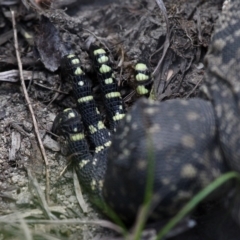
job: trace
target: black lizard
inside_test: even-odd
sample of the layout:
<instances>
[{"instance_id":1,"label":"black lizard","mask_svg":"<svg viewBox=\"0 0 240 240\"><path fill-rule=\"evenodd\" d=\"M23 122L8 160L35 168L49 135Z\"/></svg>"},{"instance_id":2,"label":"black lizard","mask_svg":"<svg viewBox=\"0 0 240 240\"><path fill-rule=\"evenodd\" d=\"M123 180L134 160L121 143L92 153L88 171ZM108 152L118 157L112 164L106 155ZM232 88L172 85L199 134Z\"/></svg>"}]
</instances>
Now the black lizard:
<instances>
[{"instance_id":1,"label":"black lizard","mask_svg":"<svg viewBox=\"0 0 240 240\"><path fill-rule=\"evenodd\" d=\"M187 100L176 99L163 102L156 102L145 99L137 101L131 111L122 119L124 112L121 106L121 98L117 91L113 90L114 80L109 72L111 68L108 61L98 62L100 81L107 86L111 86L110 92L105 93L105 99L112 98L115 102L112 107L112 124L116 120L120 123L112 137L101 121L100 116L93 99L88 81L85 74L80 67L80 61L74 55L69 55L63 58L63 69L67 65L70 78L72 82L83 124L75 110L67 109L55 119L54 128L67 138L69 143L69 150L75 164L80 182L84 185L94 199L100 199L115 211L124 222L133 223L138 211L143 202L146 190L146 183L149 177L148 170L152 163L153 185L151 207L148 220L165 219L174 215L200 190L224 173L231 170L240 171L239 161L240 157L240 79L240 2L233 0L219 18L205 59L206 69L204 89L206 90L205 98L198 98ZM84 135L84 127L88 131L90 142L94 147L94 153L91 153ZM102 49L97 52L103 54L95 59L105 59L105 53ZM223 195L224 191L214 193L213 198ZM103 73L99 70L104 63L107 67Z\"/></svg>"}]
</instances>

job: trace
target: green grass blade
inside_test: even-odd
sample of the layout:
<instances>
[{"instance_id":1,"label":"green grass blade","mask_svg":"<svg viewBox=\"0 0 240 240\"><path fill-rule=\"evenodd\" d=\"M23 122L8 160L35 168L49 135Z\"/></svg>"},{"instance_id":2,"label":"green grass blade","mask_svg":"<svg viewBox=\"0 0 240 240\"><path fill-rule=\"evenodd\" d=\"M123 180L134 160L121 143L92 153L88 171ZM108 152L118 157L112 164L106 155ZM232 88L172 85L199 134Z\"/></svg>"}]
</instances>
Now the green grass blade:
<instances>
[{"instance_id":1,"label":"green grass blade","mask_svg":"<svg viewBox=\"0 0 240 240\"><path fill-rule=\"evenodd\" d=\"M235 178L239 181L240 181L240 174L236 172L229 172L225 174L224 174L215 180L205 188L202 190L191 199L182 209L179 213L168 222L158 234L157 239L155 240L160 240L179 222L195 208L200 202L216 189L228 181Z\"/></svg>"},{"instance_id":2,"label":"green grass blade","mask_svg":"<svg viewBox=\"0 0 240 240\"><path fill-rule=\"evenodd\" d=\"M147 156L148 161L147 174L147 178L145 190L144 202L142 208L140 209L140 213L138 216L134 232L134 240L139 240L141 237L142 232L146 223L150 208L153 193L154 177L155 160L154 145L153 141L150 136L151 135L147 134L147 140L148 158Z\"/></svg>"}]
</instances>

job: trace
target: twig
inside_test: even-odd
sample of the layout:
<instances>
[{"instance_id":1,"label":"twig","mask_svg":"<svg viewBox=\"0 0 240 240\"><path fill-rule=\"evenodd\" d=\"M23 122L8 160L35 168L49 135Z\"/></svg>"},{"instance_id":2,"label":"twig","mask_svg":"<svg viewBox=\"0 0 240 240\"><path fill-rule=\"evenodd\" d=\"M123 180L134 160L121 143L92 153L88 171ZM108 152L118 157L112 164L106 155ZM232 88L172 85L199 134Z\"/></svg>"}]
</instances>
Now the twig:
<instances>
[{"instance_id":1,"label":"twig","mask_svg":"<svg viewBox=\"0 0 240 240\"><path fill-rule=\"evenodd\" d=\"M25 223L30 224L34 224L59 225L67 224L68 225L80 225L86 224L91 225L95 225L103 227L114 230L115 231L118 233L123 233L122 228L117 225L109 221L105 220L89 220L85 221L81 220L74 218L76 219L70 219L52 220L46 220L38 219L34 220L28 219L24 219ZM14 223L19 223L19 219L17 219L16 217L13 219L0 219L0 223L2 224L7 223L13 224Z\"/></svg>"},{"instance_id":2,"label":"twig","mask_svg":"<svg viewBox=\"0 0 240 240\"><path fill-rule=\"evenodd\" d=\"M27 171L31 186L34 191L35 189L35 193L37 194L38 201L40 204L42 210L46 216L50 219L56 220L57 218L52 214L46 201L44 197L44 195L38 183L36 178L34 177L33 176L30 169L27 169Z\"/></svg>"},{"instance_id":3,"label":"twig","mask_svg":"<svg viewBox=\"0 0 240 240\"><path fill-rule=\"evenodd\" d=\"M161 65L166 54L168 48L170 44L170 29L168 17L166 8L162 0L156 0L157 3L159 7L163 14L163 16L165 20L167 29L166 34L166 36L163 49L163 53L161 58L158 63L157 67L154 69L153 76L155 77L160 70L161 66Z\"/></svg>"},{"instance_id":4,"label":"twig","mask_svg":"<svg viewBox=\"0 0 240 240\"><path fill-rule=\"evenodd\" d=\"M87 205L85 201L84 200L82 193L81 187L79 182L78 179L77 174L75 169L73 172L73 175L74 187L77 199L80 206L84 213L87 213L88 211Z\"/></svg>"},{"instance_id":5,"label":"twig","mask_svg":"<svg viewBox=\"0 0 240 240\"><path fill-rule=\"evenodd\" d=\"M34 127L35 132L41 151L43 158L45 162L46 180L46 197L48 204L49 202L49 165L45 150L40 136L38 127L37 123L32 106L32 105L29 98L25 84L23 74L22 63L20 58L20 54L18 46L18 42L17 33L16 27L15 14L13 10L11 10L12 20L13 29L14 37L14 44L16 52L16 56L18 64L19 72L21 83L22 88L23 90L24 96L30 111Z\"/></svg>"},{"instance_id":6,"label":"twig","mask_svg":"<svg viewBox=\"0 0 240 240\"><path fill-rule=\"evenodd\" d=\"M161 71L162 64L168 49L170 45L170 26L168 18L167 11L164 4L162 0L156 0L157 3L159 7L163 14L164 20L165 18L166 26L167 28L165 41L163 47L163 52L161 58L158 63L152 74L155 79L153 86L153 98L156 99L157 99L157 94L159 86L160 86L161 76L158 76L158 75Z\"/></svg>"},{"instance_id":7,"label":"twig","mask_svg":"<svg viewBox=\"0 0 240 240\"><path fill-rule=\"evenodd\" d=\"M186 98L186 99L190 97L190 96L197 88L203 80L203 78L201 78L194 87L187 95L185 98Z\"/></svg>"},{"instance_id":8,"label":"twig","mask_svg":"<svg viewBox=\"0 0 240 240\"><path fill-rule=\"evenodd\" d=\"M18 215L17 213L17 219L18 217L21 227L22 231L23 229L24 236L26 240L33 240L33 238L30 230L29 227L21 216L22 215Z\"/></svg>"}]
</instances>

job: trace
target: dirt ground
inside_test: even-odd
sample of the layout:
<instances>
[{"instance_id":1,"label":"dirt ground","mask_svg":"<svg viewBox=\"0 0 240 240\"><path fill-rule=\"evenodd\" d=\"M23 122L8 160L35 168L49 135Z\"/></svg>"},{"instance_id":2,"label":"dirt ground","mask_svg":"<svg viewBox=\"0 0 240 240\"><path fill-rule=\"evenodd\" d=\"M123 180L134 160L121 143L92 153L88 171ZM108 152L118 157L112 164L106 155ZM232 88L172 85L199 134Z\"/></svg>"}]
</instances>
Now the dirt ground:
<instances>
[{"instance_id":1,"label":"dirt ground","mask_svg":"<svg viewBox=\"0 0 240 240\"><path fill-rule=\"evenodd\" d=\"M96 220L105 219L91 206L87 195L82 195L86 203L80 206L74 189L72 169L64 170L68 162L58 142L50 132L55 115L66 107L75 106L69 84L60 78L59 63L63 51L71 51L79 56L86 71L94 78L95 74L92 69L92 65L85 50L88 43L96 41L109 49L117 78L127 109L131 106L138 97L134 90L136 84L133 78L133 66L140 59L148 63L155 77L153 83L156 98L161 101L172 98L187 98L196 96L203 81L204 71L203 59L206 53L216 19L224 1L169 0L164 1L166 7L169 24L167 24L163 13L153 0L145 1L126 0L122 1L56 1L49 10L46 6L43 14L55 25L56 29L46 30L43 21L39 21L39 10L34 11L26 7L27 1L8 1L2 0L0 6L0 146L0 239L114 239L115 233L102 227L105 223ZM215 205L206 210L198 210L202 213L194 216L198 224L194 229L170 239L178 240L217 239L239 239L239 229L220 205ZM18 46L23 67L23 74L29 97L37 122L41 139L45 148L49 171L49 190L46 180L46 162L43 158L36 136L32 119L19 78L18 64L14 44L13 31L10 8L15 11L18 36ZM97 102L102 105L97 84L93 81L93 89ZM58 31L67 49L61 49L58 44L59 39L55 35L54 31ZM43 220L62 220L54 226ZM26 33L33 34L33 38L27 38ZM163 56L160 68L156 67ZM50 202L46 202L46 192ZM49 1L35 1L44 3ZM29 219L32 223L26 224ZM110 223L106 224L110 228Z\"/></svg>"}]
</instances>

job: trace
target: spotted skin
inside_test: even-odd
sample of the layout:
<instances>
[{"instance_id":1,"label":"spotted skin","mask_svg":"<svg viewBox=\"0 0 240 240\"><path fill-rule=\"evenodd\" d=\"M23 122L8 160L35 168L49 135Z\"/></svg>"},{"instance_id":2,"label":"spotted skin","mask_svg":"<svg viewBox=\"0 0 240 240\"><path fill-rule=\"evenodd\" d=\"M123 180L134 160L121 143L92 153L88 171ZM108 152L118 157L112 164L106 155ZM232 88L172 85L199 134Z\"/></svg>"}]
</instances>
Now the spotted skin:
<instances>
[{"instance_id":1,"label":"spotted skin","mask_svg":"<svg viewBox=\"0 0 240 240\"><path fill-rule=\"evenodd\" d=\"M111 63L109 57L106 52L103 48L100 48L94 45L91 45L90 50L90 55L92 58L96 69L101 90L104 96L103 99L104 99L104 103L106 107L107 115L111 131L115 132L118 124L121 119L125 116L125 112L121 96L119 91L118 90L118 85L113 72Z\"/></svg>"},{"instance_id":2,"label":"spotted skin","mask_svg":"<svg viewBox=\"0 0 240 240\"><path fill-rule=\"evenodd\" d=\"M64 57L61 62L61 66L64 71L64 75L67 75L67 78L71 81L72 85L73 94L77 101L77 105L78 109L81 114L82 121L86 130L87 128L88 135L92 145L96 148L102 146L109 141L110 132L106 129L102 121L102 119L92 95L90 80L84 72L81 67L80 61L75 55L71 54ZM92 129L97 129L98 134L95 133Z\"/></svg>"},{"instance_id":3,"label":"spotted skin","mask_svg":"<svg viewBox=\"0 0 240 240\"><path fill-rule=\"evenodd\" d=\"M146 87L151 83L151 79L150 72L146 64L142 62L140 62L135 65L135 74L136 88L136 92L140 95L148 95L149 93L149 89Z\"/></svg>"},{"instance_id":4,"label":"spotted skin","mask_svg":"<svg viewBox=\"0 0 240 240\"><path fill-rule=\"evenodd\" d=\"M99 151L97 145L92 155L89 148L88 143L85 138L84 131L84 127L79 115L77 111L73 109L68 108L58 115L54 121L53 128L52 130L58 134L64 136L68 141L69 155L77 171L78 178L81 180L81 184L84 186L87 191L91 192L93 197L92 200L101 204L102 194L103 177L105 173L106 169L106 161L107 147L109 147L111 143L110 139L107 143L102 137L102 142L100 146L104 146L105 143L107 145Z\"/></svg>"},{"instance_id":5,"label":"spotted skin","mask_svg":"<svg viewBox=\"0 0 240 240\"><path fill-rule=\"evenodd\" d=\"M174 215L198 192L224 173L233 170L240 171L239 161L240 157L240 98L240 2L232 0L219 18L205 61L206 68L204 92L208 99L197 98L188 100L175 99L163 102L155 102L145 99L138 100L132 109L121 122L116 132L111 139L112 143L110 147L100 151L94 158L90 156L88 166L92 168L96 166L96 162L102 162L93 171L89 170L88 177L94 181L89 189L90 194L96 196L96 189L99 185L99 197L118 214L125 223L132 224L143 202L148 176L147 172L149 166L154 165L152 174L154 178L152 193L151 206L149 214L149 221L168 219ZM82 177L80 164L84 165L82 157L78 156L75 158L80 180L84 185L86 180ZM218 199L226 194L225 190L229 191L231 187L227 186L212 194L211 199ZM76 151L83 148L75 146L69 139L70 149ZM63 130L68 133L70 126L62 121ZM92 160L97 156L99 160ZM79 140L81 145L83 140Z\"/></svg>"},{"instance_id":6,"label":"spotted skin","mask_svg":"<svg viewBox=\"0 0 240 240\"><path fill-rule=\"evenodd\" d=\"M216 117L220 143L228 162L232 169L240 171L240 166L239 162L240 156L240 98L240 25L240 1L232 1L233 4L229 3L229 7L218 21L215 33L213 37L211 46L209 48L208 54L205 60L207 66L206 85L210 94Z\"/></svg>"},{"instance_id":7,"label":"spotted skin","mask_svg":"<svg viewBox=\"0 0 240 240\"><path fill-rule=\"evenodd\" d=\"M152 209L154 213L149 220L159 219L163 217L174 215L192 196L226 171L227 171L221 151L218 144L214 113L212 106L210 103L200 99L184 100L171 100L161 103L148 100L142 98L133 108L123 121L112 139L112 145L109 150L108 155L107 170L105 176L103 192L104 199L116 212L121 213L121 217L127 222L133 222L139 208L143 202L147 179L147 172L151 158L151 150L153 155L152 159L154 166L154 181ZM134 203L135 208L130 207ZM119 176L125 176L120 179Z\"/></svg>"}]
</instances>

